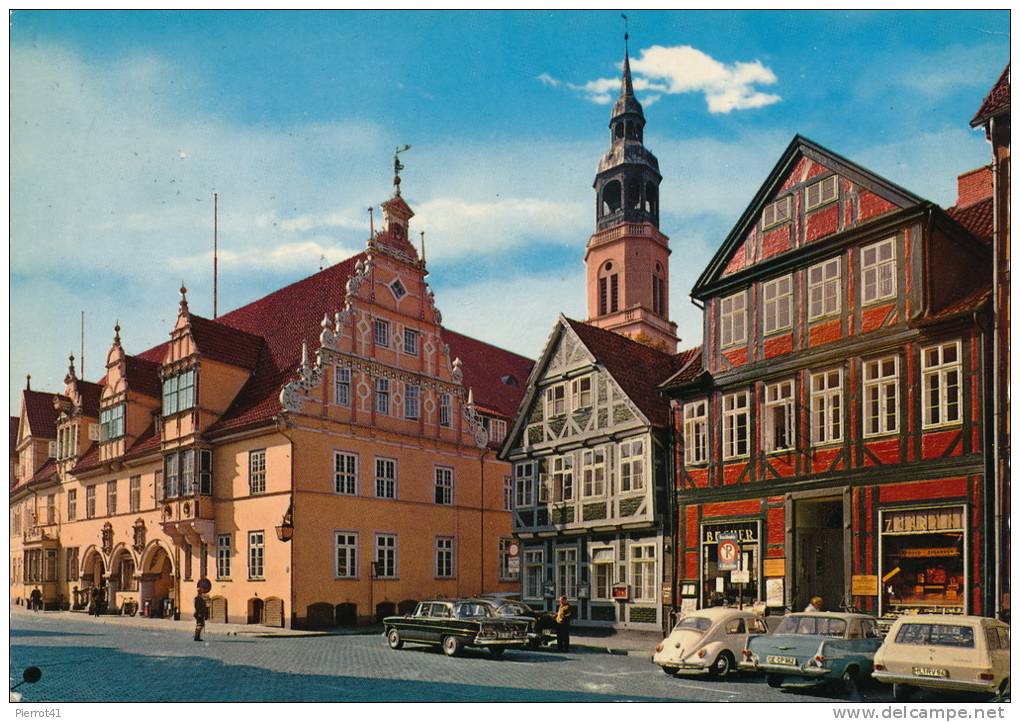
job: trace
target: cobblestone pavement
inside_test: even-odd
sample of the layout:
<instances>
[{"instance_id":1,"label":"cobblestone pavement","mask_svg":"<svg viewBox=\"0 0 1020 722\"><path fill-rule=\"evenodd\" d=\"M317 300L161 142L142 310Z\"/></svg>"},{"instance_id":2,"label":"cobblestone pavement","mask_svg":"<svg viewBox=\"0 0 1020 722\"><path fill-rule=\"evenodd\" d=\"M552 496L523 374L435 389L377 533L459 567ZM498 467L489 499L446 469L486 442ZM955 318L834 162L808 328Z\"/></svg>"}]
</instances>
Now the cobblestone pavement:
<instances>
[{"instance_id":1,"label":"cobblestone pavement","mask_svg":"<svg viewBox=\"0 0 1020 722\"><path fill-rule=\"evenodd\" d=\"M755 676L735 675L723 682L701 678L671 679L646 659L589 652L572 653L512 651L497 660L482 651L467 650L463 657L449 658L436 650L408 644L402 651L390 650L381 635L292 638L242 638L217 635L197 644L187 632L73 620L42 615L13 615L11 630L11 682L19 681L24 666L35 665L43 670L42 682L21 687L26 702L121 701L161 702L212 701L618 701L795 702L840 699L825 693L801 694L772 689ZM891 698L886 687L866 686L856 700L885 701Z\"/></svg>"}]
</instances>

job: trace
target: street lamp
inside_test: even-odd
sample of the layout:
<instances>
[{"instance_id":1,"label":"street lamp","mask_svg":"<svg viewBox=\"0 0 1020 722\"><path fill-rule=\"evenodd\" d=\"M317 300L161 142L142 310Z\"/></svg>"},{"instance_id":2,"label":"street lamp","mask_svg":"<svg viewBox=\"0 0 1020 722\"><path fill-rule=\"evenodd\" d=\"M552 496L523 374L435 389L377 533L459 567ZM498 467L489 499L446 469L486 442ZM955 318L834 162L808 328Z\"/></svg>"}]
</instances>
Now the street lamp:
<instances>
[{"instance_id":1,"label":"street lamp","mask_svg":"<svg viewBox=\"0 0 1020 722\"><path fill-rule=\"evenodd\" d=\"M289 542L293 539L294 527L292 515L292 509L293 503L291 502L284 516L281 524L275 527L277 538L282 542Z\"/></svg>"}]
</instances>

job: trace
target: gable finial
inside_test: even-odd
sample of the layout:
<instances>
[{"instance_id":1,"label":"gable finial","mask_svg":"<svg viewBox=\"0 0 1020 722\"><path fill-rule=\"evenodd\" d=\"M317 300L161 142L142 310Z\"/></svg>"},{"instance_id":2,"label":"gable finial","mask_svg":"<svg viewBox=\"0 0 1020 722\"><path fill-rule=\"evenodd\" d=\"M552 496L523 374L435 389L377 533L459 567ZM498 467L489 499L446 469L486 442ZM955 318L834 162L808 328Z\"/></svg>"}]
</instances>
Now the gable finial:
<instances>
[{"instance_id":1,"label":"gable finial","mask_svg":"<svg viewBox=\"0 0 1020 722\"><path fill-rule=\"evenodd\" d=\"M411 144L405 144L404 146L396 148L394 155L394 192L396 196L400 196L400 185L401 181L400 176L400 171L404 170L404 166L400 161L399 157L401 153L405 152L411 149Z\"/></svg>"},{"instance_id":2,"label":"gable finial","mask_svg":"<svg viewBox=\"0 0 1020 722\"><path fill-rule=\"evenodd\" d=\"M26 374L26 390L31 390L31 384L30 386L31 378L31 374L29 373L30 374Z\"/></svg>"},{"instance_id":3,"label":"gable finial","mask_svg":"<svg viewBox=\"0 0 1020 722\"><path fill-rule=\"evenodd\" d=\"M120 332L121 328L119 324L119 318L115 323L114 332L115 330L114 341L114 345L120 345L121 341Z\"/></svg>"},{"instance_id":4,"label":"gable finial","mask_svg":"<svg viewBox=\"0 0 1020 722\"><path fill-rule=\"evenodd\" d=\"M73 352L69 354L69 359L68 376L71 378L75 378L75 368L74 364L75 358Z\"/></svg>"},{"instance_id":5,"label":"gable finial","mask_svg":"<svg viewBox=\"0 0 1020 722\"><path fill-rule=\"evenodd\" d=\"M421 230L420 234L421 242L421 263L423 267L426 261L425 248L425 232Z\"/></svg>"}]
</instances>

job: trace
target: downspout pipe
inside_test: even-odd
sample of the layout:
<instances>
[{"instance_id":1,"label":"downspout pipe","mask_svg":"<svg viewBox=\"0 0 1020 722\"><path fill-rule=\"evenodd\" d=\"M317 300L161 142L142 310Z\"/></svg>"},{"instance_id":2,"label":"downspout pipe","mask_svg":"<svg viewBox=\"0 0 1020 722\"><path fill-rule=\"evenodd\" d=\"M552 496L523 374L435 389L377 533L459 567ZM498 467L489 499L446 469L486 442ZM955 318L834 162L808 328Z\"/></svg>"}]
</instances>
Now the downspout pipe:
<instances>
[{"instance_id":1,"label":"downspout pipe","mask_svg":"<svg viewBox=\"0 0 1020 722\"><path fill-rule=\"evenodd\" d=\"M987 582L982 585L983 611L987 615L989 604L994 605L996 616L998 612L998 556L996 551L999 545L997 539L987 533L990 526L994 527L997 510L994 499L990 499L987 493L989 477L994 474L995 458L990 451L995 434L995 430L988 422L992 415L991 407L997 402L989 393L988 373L982 372L981 377L982 417L984 421L984 465L985 483L981 486L984 491L982 501L982 525L985 531L981 536L981 549L983 564L994 581L991 582L992 591L990 596ZM987 369L988 351L988 332L977 311L972 313L973 323L979 332L980 356L981 369ZM990 565L989 559L995 557Z\"/></svg>"},{"instance_id":2,"label":"downspout pipe","mask_svg":"<svg viewBox=\"0 0 1020 722\"><path fill-rule=\"evenodd\" d=\"M284 416L280 415L275 418L278 433L288 440L290 447L290 499L289 503L292 523L296 515L294 507L295 487L295 446L293 438L286 433L287 421ZM288 601L289 607L289 622L287 628L293 629L296 618L295 601L295 587L294 548L297 540L293 537L287 544L289 548L289 597ZM297 537L297 524L294 524L294 537Z\"/></svg>"},{"instance_id":3,"label":"downspout pipe","mask_svg":"<svg viewBox=\"0 0 1020 722\"><path fill-rule=\"evenodd\" d=\"M1002 488L1004 481L1002 470L1002 432L1001 358L1000 279L1000 258L1002 242L1002 230L1000 226L999 189L999 161L996 155L995 120L993 116L989 121L989 134L993 155L992 188L993 208L992 281L992 432L990 453L992 458L993 527L994 539L994 613L997 618L1001 612L1002 584L1001 578L1003 567Z\"/></svg>"},{"instance_id":4,"label":"downspout pipe","mask_svg":"<svg viewBox=\"0 0 1020 722\"><path fill-rule=\"evenodd\" d=\"M667 468L667 479L669 486L669 522L671 526L672 546L672 557L671 612L673 617L666 621L666 628L663 635L668 635L676 614L680 576L678 572L680 557L678 550L678 495L677 483L678 469L676 461L678 451L680 447L677 440L678 435L677 422L679 411L679 403L671 399L669 417L670 423Z\"/></svg>"}]
</instances>

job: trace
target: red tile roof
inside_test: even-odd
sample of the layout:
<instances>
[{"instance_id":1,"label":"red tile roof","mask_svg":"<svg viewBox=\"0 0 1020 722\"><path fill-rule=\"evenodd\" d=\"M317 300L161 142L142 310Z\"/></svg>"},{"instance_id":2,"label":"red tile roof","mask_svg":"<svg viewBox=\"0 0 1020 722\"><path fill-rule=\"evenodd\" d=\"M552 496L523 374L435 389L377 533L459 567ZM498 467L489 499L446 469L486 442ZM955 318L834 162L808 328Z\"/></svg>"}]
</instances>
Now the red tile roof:
<instances>
[{"instance_id":1,"label":"red tile roof","mask_svg":"<svg viewBox=\"0 0 1020 722\"><path fill-rule=\"evenodd\" d=\"M1010 67L1008 63L999 78L981 105L971 122L972 128L983 124L990 118L1010 110Z\"/></svg>"},{"instance_id":2,"label":"red tile roof","mask_svg":"<svg viewBox=\"0 0 1020 722\"><path fill-rule=\"evenodd\" d=\"M986 198L966 206L955 206L947 209L948 215L976 236L987 243L991 242L993 233L994 213L994 198Z\"/></svg>"},{"instance_id":3,"label":"red tile roof","mask_svg":"<svg viewBox=\"0 0 1020 722\"><path fill-rule=\"evenodd\" d=\"M102 466L100 461L99 446L98 442L92 442L85 452L78 459L74 467L70 469L69 473L75 475L93 470Z\"/></svg>"},{"instance_id":4,"label":"red tile roof","mask_svg":"<svg viewBox=\"0 0 1020 722\"><path fill-rule=\"evenodd\" d=\"M54 399L59 395L26 389L23 392L23 402L31 434L36 438L45 439L56 439L56 427L57 411L54 405Z\"/></svg>"},{"instance_id":5,"label":"red tile roof","mask_svg":"<svg viewBox=\"0 0 1020 722\"><path fill-rule=\"evenodd\" d=\"M10 416L10 441L9 452L10 456L16 455L15 449L17 444L19 427L20 421L20 417L14 416Z\"/></svg>"},{"instance_id":6,"label":"red tile roof","mask_svg":"<svg viewBox=\"0 0 1020 722\"><path fill-rule=\"evenodd\" d=\"M98 418L100 401L103 388L100 384L78 379L75 383L81 397L82 411L85 416L94 418Z\"/></svg>"},{"instance_id":7,"label":"red tile roof","mask_svg":"<svg viewBox=\"0 0 1020 722\"><path fill-rule=\"evenodd\" d=\"M672 355L632 340L617 333L567 318L568 323L588 349L654 426L669 426L669 402L659 393L658 385L689 363L696 349L688 349Z\"/></svg>"},{"instance_id":8,"label":"red tile roof","mask_svg":"<svg viewBox=\"0 0 1020 722\"><path fill-rule=\"evenodd\" d=\"M942 308L931 310L913 324L919 326L928 326L937 323L968 315L979 310L988 303L992 293L989 287L980 288L961 298L951 302Z\"/></svg>"},{"instance_id":9,"label":"red tile roof","mask_svg":"<svg viewBox=\"0 0 1020 722\"><path fill-rule=\"evenodd\" d=\"M155 422L153 422L147 428L135 441L125 454L125 458L135 458L160 449L161 443L161 436L155 432Z\"/></svg>"},{"instance_id":10,"label":"red tile roof","mask_svg":"<svg viewBox=\"0 0 1020 722\"><path fill-rule=\"evenodd\" d=\"M524 393L526 383L535 362L527 358L445 328L442 332L442 339L449 345L451 361L459 357L462 362L464 386L473 390L476 404L512 420Z\"/></svg>"},{"instance_id":11,"label":"red tile roof","mask_svg":"<svg viewBox=\"0 0 1020 722\"><path fill-rule=\"evenodd\" d=\"M161 361L167 345L165 342L157 347L160 351L158 360L150 360L140 355L136 356L126 355L125 360L127 383L129 389L153 398L161 398L161 384L159 376Z\"/></svg>"},{"instance_id":12,"label":"red tile roof","mask_svg":"<svg viewBox=\"0 0 1020 722\"><path fill-rule=\"evenodd\" d=\"M678 372L663 383L661 388L666 389L672 388L690 383L697 379L704 372L702 346L698 346L682 352L688 356L684 363L678 365Z\"/></svg>"},{"instance_id":13,"label":"red tile roof","mask_svg":"<svg viewBox=\"0 0 1020 722\"><path fill-rule=\"evenodd\" d=\"M200 354L207 358L250 370L254 369L264 342L262 337L214 320L208 319L189 313L190 332Z\"/></svg>"},{"instance_id":14,"label":"red tile roof","mask_svg":"<svg viewBox=\"0 0 1020 722\"><path fill-rule=\"evenodd\" d=\"M56 459L48 458L46 462L42 465L28 481L27 483L30 484L48 480L55 477L57 473Z\"/></svg>"}]
</instances>

